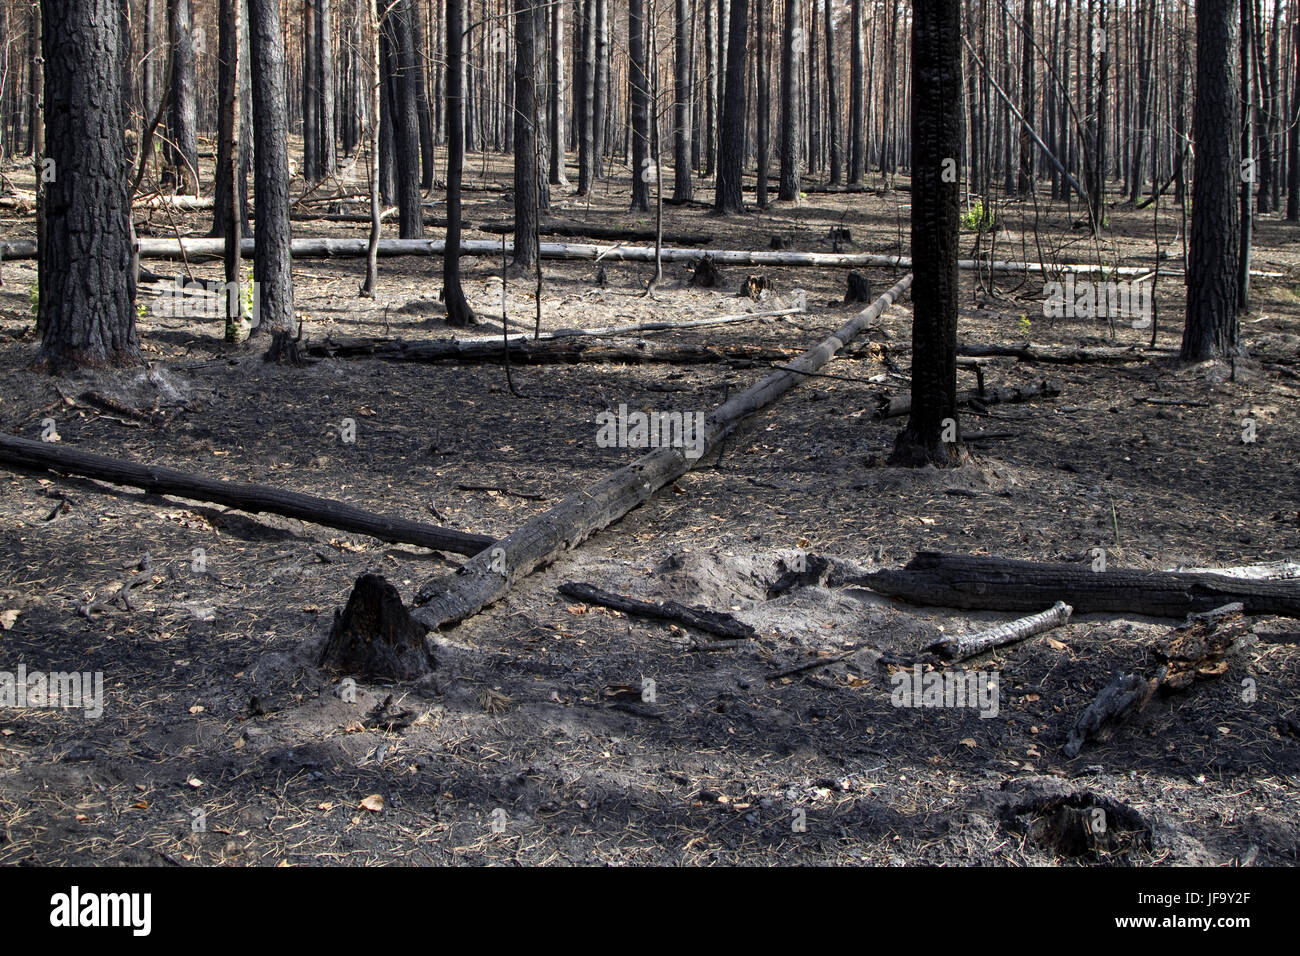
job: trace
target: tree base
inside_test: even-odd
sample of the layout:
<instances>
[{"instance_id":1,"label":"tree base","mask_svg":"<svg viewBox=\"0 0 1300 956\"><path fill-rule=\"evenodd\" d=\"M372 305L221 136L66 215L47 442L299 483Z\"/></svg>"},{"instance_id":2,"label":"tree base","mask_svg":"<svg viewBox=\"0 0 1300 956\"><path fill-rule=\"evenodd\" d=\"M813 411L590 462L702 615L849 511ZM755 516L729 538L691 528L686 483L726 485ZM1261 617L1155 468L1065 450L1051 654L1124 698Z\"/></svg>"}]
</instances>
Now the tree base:
<instances>
[{"instance_id":1,"label":"tree base","mask_svg":"<svg viewBox=\"0 0 1300 956\"><path fill-rule=\"evenodd\" d=\"M887 466L914 468L930 465L942 468L957 467L972 460L968 450L958 442L947 442L937 439L924 439L916 435L909 425L897 438L892 452L887 460Z\"/></svg>"},{"instance_id":2,"label":"tree base","mask_svg":"<svg viewBox=\"0 0 1300 956\"><path fill-rule=\"evenodd\" d=\"M427 629L410 616L395 588L379 575L367 573L358 578L344 610L335 612L334 622L321 654L320 665L365 679L404 681L426 676L437 665L426 646L424 637Z\"/></svg>"}]
</instances>

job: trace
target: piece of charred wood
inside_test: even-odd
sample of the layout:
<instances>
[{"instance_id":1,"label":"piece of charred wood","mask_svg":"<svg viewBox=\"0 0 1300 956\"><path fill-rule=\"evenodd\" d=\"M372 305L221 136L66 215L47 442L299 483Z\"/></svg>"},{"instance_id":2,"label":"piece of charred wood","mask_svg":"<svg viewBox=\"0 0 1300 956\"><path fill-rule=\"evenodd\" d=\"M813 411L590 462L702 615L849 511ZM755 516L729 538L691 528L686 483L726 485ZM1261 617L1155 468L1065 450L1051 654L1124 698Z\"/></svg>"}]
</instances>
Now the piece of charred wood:
<instances>
[{"instance_id":1,"label":"piece of charred wood","mask_svg":"<svg viewBox=\"0 0 1300 956\"><path fill-rule=\"evenodd\" d=\"M1187 622L1169 633L1155 648L1155 658L1168 668L1159 687L1162 693L1188 689L1195 680L1220 676L1228 670L1227 656L1251 630L1254 621L1243 613L1244 607L1241 602L1234 602L1208 612L1190 615Z\"/></svg>"},{"instance_id":2,"label":"piece of charred wood","mask_svg":"<svg viewBox=\"0 0 1300 956\"><path fill-rule=\"evenodd\" d=\"M729 640L748 640L758 636L755 631L729 614L697 606L686 606L674 601L648 602L612 593L583 582L569 582L559 588L560 593L587 603L596 604L638 616L671 621Z\"/></svg>"},{"instance_id":3,"label":"piece of charred wood","mask_svg":"<svg viewBox=\"0 0 1300 956\"><path fill-rule=\"evenodd\" d=\"M738 296L747 297L756 301L762 300L774 287L773 283L766 275L748 275L742 282Z\"/></svg>"},{"instance_id":4,"label":"piece of charred wood","mask_svg":"<svg viewBox=\"0 0 1300 956\"><path fill-rule=\"evenodd\" d=\"M1106 686L1089 705L1070 731L1064 752L1067 757L1072 758L1078 755L1086 741L1103 735L1109 725L1121 723L1142 710L1150 699L1158 684L1158 678L1148 679L1136 674L1122 674Z\"/></svg>"}]
</instances>

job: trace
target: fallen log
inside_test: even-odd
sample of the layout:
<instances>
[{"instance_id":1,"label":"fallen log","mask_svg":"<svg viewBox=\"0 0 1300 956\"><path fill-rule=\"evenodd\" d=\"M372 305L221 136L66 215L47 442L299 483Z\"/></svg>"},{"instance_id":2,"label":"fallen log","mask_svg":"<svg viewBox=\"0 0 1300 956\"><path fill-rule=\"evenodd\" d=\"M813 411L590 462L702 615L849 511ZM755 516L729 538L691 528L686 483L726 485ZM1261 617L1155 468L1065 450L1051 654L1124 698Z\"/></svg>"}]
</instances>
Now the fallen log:
<instances>
[{"instance_id":1,"label":"fallen log","mask_svg":"<svg viewBox=\"0 0 1300 956\"><path fill-rule=\"evenodd\" d=\"M821 253L763 250L710 250L702 248L665 247L660 251L663 262L690 262L708 256L719 265L786 267L858 268L867 267L911 269L911 257L862 253ZM654 247L573 243L539 243L539 255L546 260L578 260L652 263L657 258ZM1088 264L1051 264L996 261L959 260L959 269L1004 272L1103 274L1122 276L1142 276L1150 271L1142 267L1099 266ZM170 258L221 257L225 240L194 237L181 239L145 238L138 239L140 258ZM362 258L368 254L368 239L353 238L300 237L292 240L291 253L294 258ZM380 239L378 254L383 257L416 256L442 256L445 240L403 239ZM0 259L36 259L36 242L29 240L0 241ZM501 257L503 243L493 240L461 240L461 255ZM255 240L244 239L241 244L241 256L252 259ZM1251 272L1254 276L1277 277L1283 274ZM510 241L504 243L507 255L514 251Z\"/></svg>"},{"instance_id":2,"label":"fallen log","mask_svg":"<svg viewBox=\"0 0 1300 956\"><path fill-rule=\"evenodd\" d=\"M188 499L221 504L251 513L267 512L349 532L364 534L389 543L409 544L460 554L476 554L495 540L489 537L396 517L372 513L335 500L253 484L245 484L216 480L159 466L147 466L0 433L0 465L76 475Z\"/></svg>"},{"instance_id":3,"label":"fallen log","mask_svg":"<svg viewBox=\"0 0 1300 956\"><path fill-rule=\"evenodd\" d=\"M758 633L731 615L697 606L686 606L674 601L648 602L612 593L583 582L571 582L559 586L560 594L591 604L601 605L632 615L676 622L729 640L744 640L756 638Z\"/></svg>"},{"instance_id":4,"label":"fallen log","mask_svg":"<svg viewBox=\"0 0 1300 956\"><path fill-rule=\"evenodd\" d=\"M1022 344L994 345L968 344L958 346L957 355L968 357L1011 357L1021 361L1049 364L1117 364L1148 361L1154 358L1175 358L1179 354L1174 350L1155 350L1136 347L1102 347L1068 348L1036 347L1027 342Z\"/></svg>"},{"instance_id":5,"label":"fallen log","mask_svg":"<svg viewBox=\"0 0 1300 956\"><path fill-rule=\"evenodd\" d=\"M815 371L879 317L912 283L909 273L876 301L831 336L789 363L797 371L777 370L715 409L706 419L699 457L687 457L684 449L665 447L654 450L589 486L572 493L548 511L532 519L495 544L474 556L454 575L436 577L423 583L416 593L416 619L432 629L457 623L502 598L514 583L628 513L697 464L747 417L767 407L806 379L799 371Z\"/></svg>"},{"instance_id":6,"label":"fallen log","mask_svg":"<svg viewBox=\"0 0 1300 956\"><path fill-rule=\"evenodd\" d=\"M560 329L542 333L536 336L530 333L511 334L507 340L551 341L577 337L610 337L638 333L687 329L738 323L764 318L799 314L807 310L800 308L751 312L675 322L667 321L653 321L633 323L617 326L581 329ZM457 337L457 342L463 345L495 344L499 347L503 341L501 336Z\"/></svg>"},{"instance_id":7,"label":"fallen log","mask_svg":"<svg viewBox=\"0 0 1300 956\"><path fill-rule=\"evenodd\" d=\"M656 230L623 228L554 220L546 220L538 227L538 235L596 239L623 242L653 242L656 238ZM704 245L712 242L712 235L691 233L665 233L661 238L663 243L684 246ZM502 235L513 235L515 230L514 221L483 224L481 228L484 232Z\"/></svg>"},{"instance_id":8,"label":"fallen log","mask_svg":"<svg viewBox=\"0 0 1300 956\"><path fill-rule=\"evenodd\" d=\"M1219 568L1197 567L1189 568L1181 566L1167 570L1193 574L1213 574L1228 577L1252 580L1288 580L1300 578L1300 563L1288 560L1258 564Z\"/></svg>"},{"instance_id":9,"label":"fallen log","mask_svg":"<svg viewBox=\"0 0 1300 956\"><path fill-rule=\"evenodd\" d=\"M960 661L995 648L1022 641L1068 623L1073 609L1065 603L1059 601L1047 611L1002 624L970 635L948 636L927 646L925 650L936 651L951 661Z\"/></svg>"},{"instance_id":10,"label":"fallen log","mask_svg":"<svg viewBox=\"0 0 1300 956\"><path fill-rule=\"evenodd\" d=\"M1058 599L1072 606L1075 612L1135 613L1166 618L1211 610L1232 602L1241 602L1247 614L1270 614L1300 619L1300 583L1285 581L1251 581L1216 575L1133 570L1091 571L1089 565L1056 564L921 551L903 569L886 569L859 576L850 582L918 605L995 610L1033 610Z\"/></svg>"},{"instance_id":11,"label":"fallen log","mask_svg":"<svg viewBox=\"0 0 1300 956\"><path fill-rule=\"evenodd\" d=\"M372 357L385 360L426 363L449 362L469 363L502 361L507 350L510 362L518 364L567 364L590 363L619 364L708 364L730 361L754 362L783 361L798 353L794 349L737 345L715 346L689 345L656 346L645 342L626 345L615 345L566 339L536 340L521 336L507 339L463 341L452 339L418 342L376 339L331 339L300 345L300 351L308 356L342 358Z\"/></svg>"},{"instance_id":12,"label":"fallen log","mask_svg":"<svg viewBox=\"0 0 1300 956\"><path fill-rule=\"evenodd\" d=\"M960 391L957 395L958 406L976 403L983 405L1021 403L1037 398L1055 397L1061 394L1060 386L1054 382L1045 380L1035 384L1024 386L1009 386L984 389L979 388ZM910 394L890 397L883 395L876 396L879 405L873 414L875 421L911 414L911 398Z\"/></svg>"}]
</instances>

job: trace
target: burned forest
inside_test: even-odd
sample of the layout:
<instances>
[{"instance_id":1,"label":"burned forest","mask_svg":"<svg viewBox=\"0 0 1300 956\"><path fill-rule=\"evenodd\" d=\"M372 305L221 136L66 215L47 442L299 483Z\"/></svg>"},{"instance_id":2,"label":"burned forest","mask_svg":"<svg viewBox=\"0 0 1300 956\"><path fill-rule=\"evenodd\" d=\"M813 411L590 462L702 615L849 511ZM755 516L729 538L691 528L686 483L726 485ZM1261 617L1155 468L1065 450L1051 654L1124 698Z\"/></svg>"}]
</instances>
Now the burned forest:
<instances>
[{"instance_id":1,"label":"burned forest","mask_svg":"<svg viewBox=\"0 0 1300 956\"><path fill-rule=\"evenodd\" d=\"M1300 862L1300 1L1263 0L0 0L0 867L671 866L1052 867L1054 872L1147 867L1279 868ZM1230 899L1197 914L1236 919Z\"/></svg>"}]
</instances>

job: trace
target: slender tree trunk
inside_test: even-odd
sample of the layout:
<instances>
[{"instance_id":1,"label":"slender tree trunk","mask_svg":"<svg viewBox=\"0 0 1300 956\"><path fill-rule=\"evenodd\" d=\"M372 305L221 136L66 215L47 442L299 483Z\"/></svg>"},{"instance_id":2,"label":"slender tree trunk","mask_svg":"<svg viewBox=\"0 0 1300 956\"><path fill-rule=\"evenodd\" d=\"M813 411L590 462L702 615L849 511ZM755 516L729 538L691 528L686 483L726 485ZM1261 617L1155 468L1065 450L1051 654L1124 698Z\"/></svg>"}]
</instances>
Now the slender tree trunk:
<instances>
[{"instance_id":1,"label":"slender tree trunk","mask_svg":"<svg viewBox=\"0 0 1300 956\"><path fill-rule=\"evenodd\" d=\"M368 154L367 160L369 200L371 218L367 256L366 276L359 292L364 297L375 298L377 290L378 266L378 247L381 231L380 160L380 139L381 91L383 80L380 45L380 29L376 0L361 0L366 13L364 33L368 55L366 62L369 94Z\"/></svg>"},{"instance_id":2,"label":"slender tree trunk","mask_svg":"<svg viewBox=\"0 0 1300 956\"><path fill-rule=\"evenodd\" d=\"M746 109L745 89L747 20L747 0L736 0L731 4L726 78L723 96L723 122L719 131L719 152L716 180L715 211L722 214L743 213L743 181L744 129Z\"/></svg>"},{"instance_id":3,"label":"slender tree trunk","mask_svg":"<svg viewBox=\"0 0 1300 956\"><path fill-rule=\"evenodd\" d=\"M122 89L120 53L121 7L113 0L43 0L42 56L44 67L45 147L53 177L45 184L45 232L38 249L38 316L43 335L38 360L53 374L88 366L138 364L141 360L135 326L135 275L132 271L132 240L124 139L121 130Z\"/></svg>"},{"instance_id":4,"label":"slender tree trunk","mask_svg":"<svg viewBox=\"0 0 1300 956\"><path fill-rule=\"evenodd\" d=\"M649 119L648 85L646 73L644 0L629 0L629 94L631 106L632 136L632 192L631 209L640 212L649 212L649 182L654 176L648 151Z\"/></svg>"},{"instance_id":5,"label":"slender tree trunk","mask_svg":"<svg viewBox=\"0 0 1300 956\"><path fill-rule=\"evenodd\" d=\"M1034 22L1035 0L1024 0L1021 75L1021 112L1026 124L1033 127L1036 111L1034 45L1032 41L1034 36ZM1033 190L1035 152L1032 137L1023 125L1019 134L1019 164L1018 191L1023 195L1029 195Z\"/></svg>"},{"instance_id":6,"label":"slender tree trunk","mask_svg":"<svg viewBox=\"0 0 1300 956\"><path fill-rule=\"evenodd\" d=\"M851 9L852 23L851 38L850 87L850 140L848 182L852 185L861 184L865 173L866 140L865 136L866 118L865 85L865 62L863 36L865 25L863 14L864 0L852 0Z\"/></svg>"},{"instance_id":7,"label":"slender tree trunk","mask_svg":"<svg viewBox=\"0 0 1300 956\"><path fill-rule=\"evenodd\" d=\"M1196 94L1193 111L1194 170L1185 323L1181 351L1184 360L1199 361L1227 356L1238 345L1238 269L1241 118L1236 56L1238 0L1198 0L1195 10L1196 30Z\"/></svg>"},{"instance_id":8,"label":"slender tree trunk","mask_svg":"<svg viewBox=\"0 0 1300 956\"><path fill-rule=\"evenodd\" d=\"M448 222L443 261L443 297L449 326L464 326L475 323L475 318L463 292L460 276L461 206L461 188L465 151L464 108L465 66L464 56L466 45L463 5L467 0L445 0L446 26L446 67L448 168L446 197Z\"/></svg>"},{"instance_id":9,"label":"slender tree trunk","mask_svg":"<svg viewBox=\"0 0 1300 956\"><path fill-rule=\"evenodd\" d=\"M319 61L319 49L318 32L320 19L317 5L320 0L303 0L302 10L301 87L301 98L303 153L302 173L306 182L313 184L321 181L323 165L320 155L321 135Z\"/></svg>"},{"instance_id":10,"label":"slender tree trunk","mask_svg":"<svg viewBox=\"0 0 1300 956\"><path fill-rule=\"evenodd\" d=\"M908 424L897 439L889 463L902 466L955 465L962 459L956 399L956 338L959 279L958 266L959 234L962 77L961 0L916 0L913 16L911 67L912 188L911 247L914 271L911 392L912 406Z\"/></svg>"},{"instance_id":11,"label":"slender tree trunk","mask_svg":"<svg viewBox=\"0 0 1300 956\"><path fill-rule=\"evenodd\" d=\"M567 178L565 166L565 154L567 146L565 105L567 85L564 50L564 36L565 26L564 17L565 3L561 0L554 0L550 13L551 36L549 115L550 127L549 182L554 185L567 186Z\"/></svg>"},{"instance_id":12,"label":"slender tree trunk","mask_svg":"<svg viewBox=\"0 0 1300 956\"><path fill-rule=\"evenodd\" d=\"M168 180L182 193L198 193L197 171L198 167L196 121L195 51L193 34L191 0L170 0L169 34L172 50L171 103L168 130L170 144L169 157L174 170Z\"/></svg>"},{"instance_id":13,"label":"slender tree trunk","mask_svg":"<svg viewBox=\"0 0 1300 956\"><path fill-rule=\"evenodd\" d=\"M784 26L782 42L780 87L781 115L780 164L778 198L787 201L797 200L800 192L800 150L802 121L799 91L799 73L797 69L796 46L803 50L807 41L800 22L799 0L784 0ZM733 0L742 5L747 0Z\"/></svg>"},{"instance_id":14,"label":"slender tree trunk","mask_svg":"<svg viewBox=\"0 0 1300 956\"><path fill-rule=\"evenodd\" d=\"M534 0L513 0L515 21L514 106L515 115L513 148L515 232L514 237L514 263L520 266L532 266L538 259L537 238L539 195L539 176L537 144L537 36L534 29Z\"/></svg>"},{"instance_id":15,"label":"slender tree trunk","mask_svg":"<svg viewBox=\"0 0 1300 956\"><path fill-rule=\"evenodd\" d=\"M603 177L603 161L608 145L608 124L610 93L610 67L609 0L594 0L596 7L596 50L595 99L593 115L594 144L593 159L593 176L597 178Z\"/></svg>"},{"instance_id":16,"label":"slender tree trunk","mask_svg":"<svg viewBox=\"0 0 1300 956\"><path fill-rule=\"evenodd\" d=\"M240 0L218 0L218 98L222 106L219 114L213 224L209 235L214 238L225 237L232 221L232 212L238 208L238 236L252 236L248 214L248 162L241 109L243 94L240 78L243 72L240 51L241 22L245 17ZM229 123L234 123L238 128L230 128ZM227 101L233 97L235 102L231 104Z\"/></svg>"},{"instance_id":17,"label":"slender tree trunk","mask_svg":"<svg viewBox=\"0 0 1300 956\"><path fill-rule=\"evenodd\" d=\"M1300 7L1298 7L1292 30L1293 64L1291 98L1288 135L1289 149L1287 212L1286 217L1288 221L1295 222L1300 221Z\"/></svg>"},{"instance_id":18,"label":"slender tree trunk","mask_svg":"<svg viewBox=\"0 0 1300 956\"><path fill-rule=\"evenodd\" d=\"M691 126L692 105L691 56L688 0L674 0L674 183L673 198L675 202L685 203L693 198L693 180L691 164L692 131Z\"/></svg>"},{"instance_id":19,"label":"slender tree trunk","mask_svg":"<svg viewBox=\"0 0 1300 956\"><path fill-rule=\"evenodd\" d=\"M583 17L582 30L582 43L583 55L578 79L579 83L578 95L581 103L579 114L579 171L578 196L588 196L594 179L595 161L595 102L596 80L596 0L582 0Z\"/></svg>"},{"instance_id":20,"label":"slender tree trunk","mask_svg":"<svg viewBox=\"0 0 1300 956\"><path fill-rule=\"evenodd\" d=\"M285 86L285 53L278 0L248 0L250 51L258 67L252 71L254 123L256 234L253 277L257 286L257 312L253 332L273 336L266 355L268 361L298 363L299 357L294 332L294 298L292 281L287 98Z\"/></svg>"},{"instance_id":21,"label":"slender tree trunk","mask_svg":"<svg viewBox=\"0 0 1300 956\"><path fill-rule=\"evenodd\" d=\"M423 234L419 125L416 80L418 68L411 21L411 0L392 0L382 24L381 41L388 44L388 62L392 70L386 79L392 106L393 150L399 212L400 238L421 238Z\"/></svg>"},{"instance_id":22,"label":"slender tree trunk","mask_svg":"<svg viewBox=\"0 0 1300 956\"><path fill-rule=\"evenodd\" d=\"M829 153L829 183L836 186L842 182L842 169L843 161L840 138L839 87L835 57L836 34L834 28L832 14L832 6L829 0L823 0L825 47L825 61L827 100L827 118Z\"/></svg>"},{"instance_id":23,"label":"slender tree trunk","mask_svg":"<svg viewBox=\"0 0 1300 956\"><path fill-rule=\"evenodd\" d=\"M757 164L756 203L761 210L769 207L770 155L770 122L771 114L768 0L755 0L756 27L757 113Z\"/></svg>"},{"instance_id":24,"label":"slender tree trunk","mask_svg":"<svg viewBox=\"0 0 1300 956\"><path fill-rule=\"evenodd\" d=\"M1252 54L1255 50L1252 0L1240 0L1240 47L1241 120L1240 127L1241 146L1240 219L1240 238L1237 289L1238 293L1237 308L1239 312L1248 309L1250 288L1250 264L1252 253L1253 227L1253 186L1258 174L1258 161L1253 155L1254 70Z\"/></svg>"}]
</instances>

